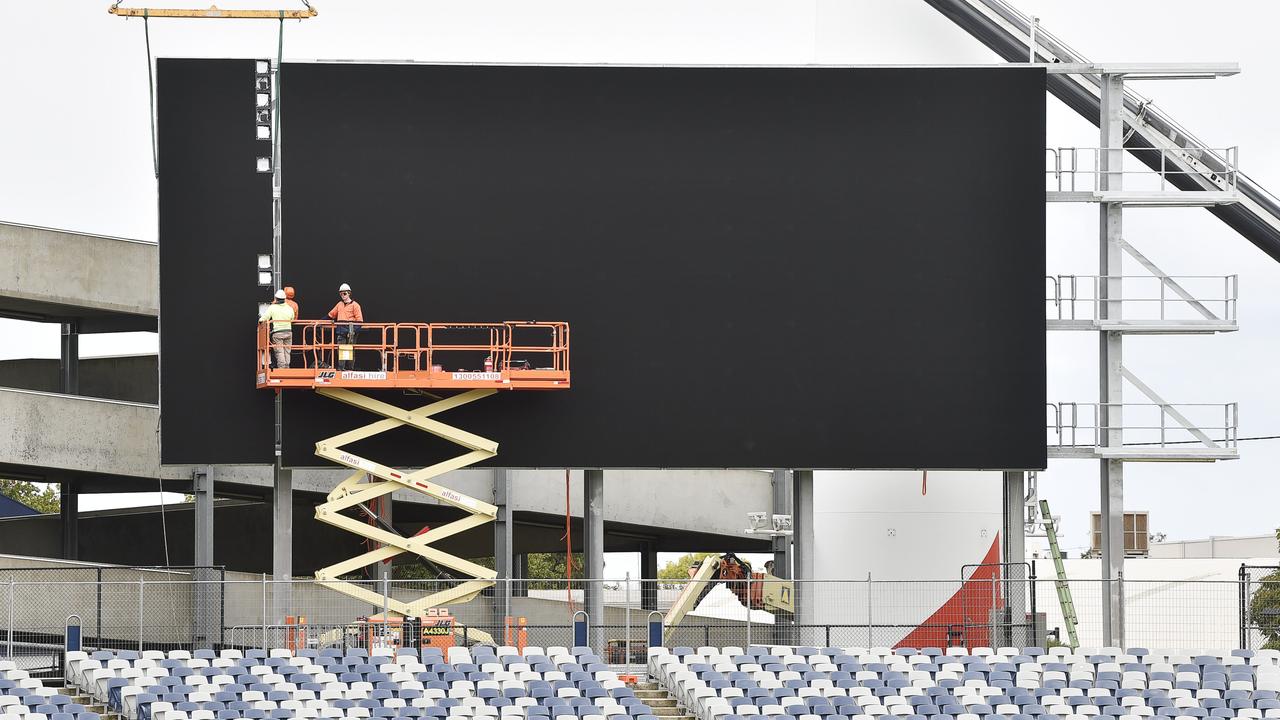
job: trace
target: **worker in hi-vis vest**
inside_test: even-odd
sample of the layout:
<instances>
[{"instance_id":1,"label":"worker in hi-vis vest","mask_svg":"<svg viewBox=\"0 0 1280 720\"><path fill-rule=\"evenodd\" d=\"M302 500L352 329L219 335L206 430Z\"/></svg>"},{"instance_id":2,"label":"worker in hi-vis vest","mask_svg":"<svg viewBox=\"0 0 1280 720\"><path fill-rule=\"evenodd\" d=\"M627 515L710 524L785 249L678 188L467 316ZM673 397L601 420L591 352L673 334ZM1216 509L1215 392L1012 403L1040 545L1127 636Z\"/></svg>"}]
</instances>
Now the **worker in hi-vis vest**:
<instances>
[{"instance_id":1,"label":"worker in hi-vis vest","mask_svg":"<svg viewBox=\"0 0 1280 720\"><path fill-rule=\"evenodd\" d=\"M335 332L336 345L354 345L356 341L356 335L363 320L361 305L353 299L351 287L346 283L342 283L339 288L340 300L328 314L329 318L336 323ZM349 360L339 360L336 365L337 369L355 370L354 353Z\"/></svg>"},{"instance_id":2,"label":"worker in hi-vis vest","mask_svg":"<svg viewBox=\"0 0 1280 720\"><path fill-rule=\"evenodd\" d=\"M260 314L259 322L271 321L270 335L272 351L275 357L275 366L279 369L286 369L290 367L290 356L292 341L292 320L296 319L293 309L285 303L286 295L284 290L276 290L272 303L264 308Z\"/></svg>"}]
</instances>

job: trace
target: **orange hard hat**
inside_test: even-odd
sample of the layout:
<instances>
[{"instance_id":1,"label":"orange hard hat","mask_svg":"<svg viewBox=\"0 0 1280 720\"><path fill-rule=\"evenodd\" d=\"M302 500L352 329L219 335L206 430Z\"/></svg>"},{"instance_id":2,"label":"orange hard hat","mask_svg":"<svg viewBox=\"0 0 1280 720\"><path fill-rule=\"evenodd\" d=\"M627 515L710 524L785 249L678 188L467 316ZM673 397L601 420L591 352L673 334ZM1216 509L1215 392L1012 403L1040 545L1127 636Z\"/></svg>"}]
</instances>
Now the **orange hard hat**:
<instances>
[{"instance_id":1,"label":"orange hard hat","mask_svg":"<svg viewBox=\"0 0 1280 720\"><path fill-rule=\"evenodd\" d=\"M295 289L291 286L285 286L284 290L286 298L293 299L295 295Z\"/></svg>"}]
</instances>

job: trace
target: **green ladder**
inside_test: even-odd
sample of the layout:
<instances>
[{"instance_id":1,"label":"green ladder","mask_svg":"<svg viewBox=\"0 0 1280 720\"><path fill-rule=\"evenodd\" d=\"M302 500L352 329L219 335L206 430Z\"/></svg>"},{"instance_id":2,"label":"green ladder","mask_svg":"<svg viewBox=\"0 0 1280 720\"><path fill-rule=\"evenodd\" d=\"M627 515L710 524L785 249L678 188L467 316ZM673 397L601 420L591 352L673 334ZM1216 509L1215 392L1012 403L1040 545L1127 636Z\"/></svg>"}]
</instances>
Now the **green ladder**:
<instances>
[{"instance_id":1,"label":"green ladder","mask_svg":"<svg viewBox=\"0 0 1280 720\"><path fill-rule=\"evenodd\" d=\"M1040 500L1040 509L1043 523L1049 543L1056 572L1055 586L1062 613L1070 641L1070 646L1073 650L1079 647L1079 642L1077 632L1077 616L1067 579L1054 523L1047 500Z\"/></svg>"}]
</instances>

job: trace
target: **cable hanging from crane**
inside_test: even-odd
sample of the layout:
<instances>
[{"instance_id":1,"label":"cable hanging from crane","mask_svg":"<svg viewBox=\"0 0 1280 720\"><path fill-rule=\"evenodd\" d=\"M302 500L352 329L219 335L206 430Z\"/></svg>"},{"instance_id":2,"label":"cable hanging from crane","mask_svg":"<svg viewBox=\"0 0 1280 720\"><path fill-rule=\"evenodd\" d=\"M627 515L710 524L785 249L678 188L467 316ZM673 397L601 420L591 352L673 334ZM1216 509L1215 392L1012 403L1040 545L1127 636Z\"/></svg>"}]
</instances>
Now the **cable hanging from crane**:
<instances>
[{"instance_id":1,"label":"cable hanging from crane","mask_svg":"<svg viewBox=\"0 0 1280 720\"><path fill-rule=\"evenodd\" d=\"M279 87L280 81L278 71L282 62L284 25L284 19L304 20L318 15L318 11L306 0L301 0L306 10L222 10L213 5L206 9L121 8L118 0L109 7L108 12L119 17L139 17L143 19L148 81L149 115L154 178L159 178L154 71L149 32L149 21L152 17L184 19L276 19L279 24L277 55L277 96L272 133L273 151L279 150Z\"/></svg>"}]
</instances>

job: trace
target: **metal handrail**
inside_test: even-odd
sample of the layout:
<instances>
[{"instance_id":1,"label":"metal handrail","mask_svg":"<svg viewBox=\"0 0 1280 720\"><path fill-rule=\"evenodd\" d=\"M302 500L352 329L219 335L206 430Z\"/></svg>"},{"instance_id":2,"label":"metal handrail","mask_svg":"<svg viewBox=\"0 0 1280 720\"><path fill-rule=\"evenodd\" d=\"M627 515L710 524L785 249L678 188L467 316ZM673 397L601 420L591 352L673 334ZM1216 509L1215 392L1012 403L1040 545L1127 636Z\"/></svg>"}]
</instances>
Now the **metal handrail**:
<instances>
[{"instance_id":1,"label":"metal handrail","mask_svg":"<svg viewBox=\"0 0 1280 720\"><path fill-rule=\"evenodd\" d=\"M1172 441L1167 437L1170 431L1182 434L1221 432L1223 436L1212 440L1228 449L1238 447L1238 403L1091 403L1061 402L1063 403L1045 403L1051 417L1046 426L1047 431L1056 436L1057 441L1050 440L1048 444L1053 447L1096 447L1105 433L1113 431L1125 432L1158 431L1159 440L1148 443L1121 443L1165 447L1172 444L1187 445L1182 440ZM1177 422L1166 422L1171 410L1178 410L1221 409L1223 413L1222 425L1198 423L1190 429ZM1160 421L1156 424L1127 423L1121 419L1117 424L1099 419L1103 415L1113 415L1102 410L1118 409L1123 417L1125 409L1158 408ZM1091 412L1082 423L1079 411L1080 407L1090 408ZM1093 442L1078 442L1081 433L1087 438L1092 437Z\"/></svg>"},{"instance_id":2,"label":"metal handrail","mask_svg":"<svg viewBox=\"0 0 1280 720\"><path fill-rule=\"evenodd\" d=\"M1104 176L1129 176L1156 177L1160 178L1159 191L1182 191L1168 181L1173 176L1190 176L1205 177L1207 172L1196 169L1183 170L1178 165L1170 163L1172 153L1181 154L1180 160L1202 163L1202 158L1207 154L1223 158L1223 168L1207 171L1222 181L1214 183L1222 191L1235 191L1238 169L1238 146L1217 148L1184 146L1175 151L1158 148L1125 148L1127 152L1139 157L1144 153L1159 153L1159 167L1155 169L1142 165L1108 169L1102 167L1103 153L1116 149L1092 147L1068 147L1046 148L1048 164L1045 172L1050 181L1048 189L1065 192L1101 190L1099 179ZM1084 187L1077 187L1076 176L1084 176L1093 180Z\"/></svg>"},{"instance_id":3,"label":"metal handrail","mask_svg":"<svg viewBox=\"0 0 1280 720\"><path fill-rule=\"evenodd\" d=\"M569 368L569 328L566 322L508 321L497 323L357 323L366 341L349 343L353 351L378 352L383 371L437 372L436 354L455 352L485 353L493 372L503 372L511 367L513 353L548 356L550 368L533 368L566 372ZM340 323L324 320L296 320L291 322L295 338L290 350L302 356L302 368L316 368L333 356L338 348L335 330ZM271 347L270 332L271 320L259 322L257 330L257 365L259 373L268 372ZM449 333L487 330L488 341L477 342L474 338L454 341L446 338ZM546 333L538 342L516 339L516 333L525 334L530 331Z\"/></svg>"},{"instance_id":4,"label":"metal handrail","mask_svg":"<svg viewBox=\"0 0 1280 720\"><path fill-rule=\"evenodd\" d=\"M1169 306L1211 305L1222 310L1222 320L1235 323L1237 316L1239 275L1225 275L1189 275L1169 276L1147 275L1045 275L1047 294L1045 303L1052 303L1057 320L1077 320L1076 304L1085 304L1092 308L1089 319L1096 320L1101 319L1101 309L1104 305L1109 308L1122 307L1126 304L1158 303L1160 320L1168 319L1166 311ZM1128 293L1118 298L1099 297L1101 283L1108 280L1133 280L1158 283L1159 291L1157 296L1134 296ZM1194 297L1190 300L1167 292L1171 283L1182 283L1196 281L1211 281L1223 283L1221 295ZM1080 280L1084 281L1086 294L1081 296Z\"/></svg>"}]
</instances>

